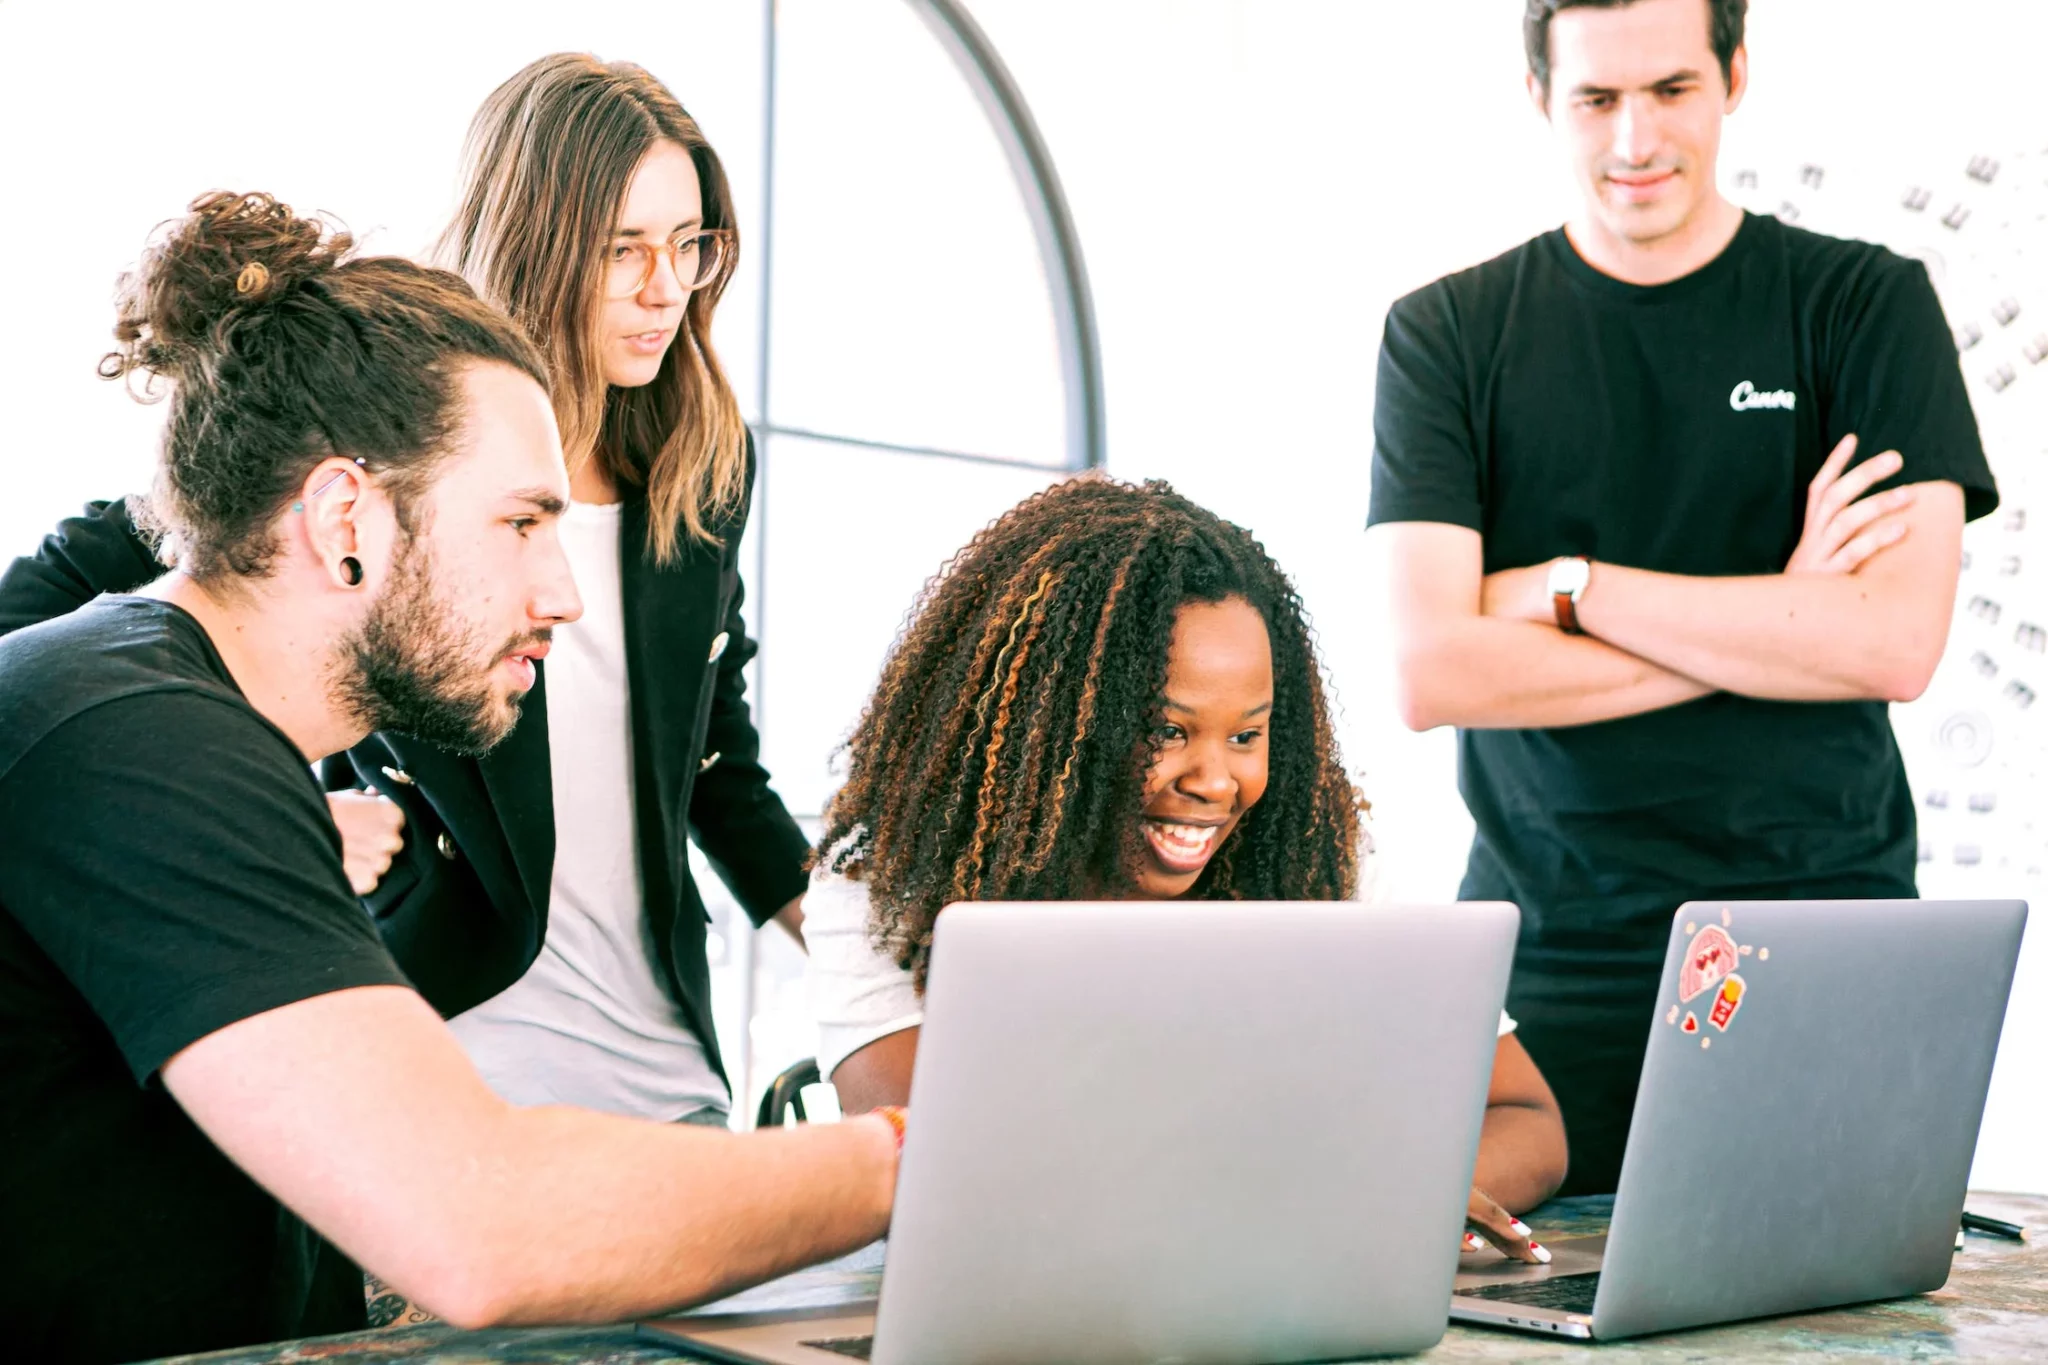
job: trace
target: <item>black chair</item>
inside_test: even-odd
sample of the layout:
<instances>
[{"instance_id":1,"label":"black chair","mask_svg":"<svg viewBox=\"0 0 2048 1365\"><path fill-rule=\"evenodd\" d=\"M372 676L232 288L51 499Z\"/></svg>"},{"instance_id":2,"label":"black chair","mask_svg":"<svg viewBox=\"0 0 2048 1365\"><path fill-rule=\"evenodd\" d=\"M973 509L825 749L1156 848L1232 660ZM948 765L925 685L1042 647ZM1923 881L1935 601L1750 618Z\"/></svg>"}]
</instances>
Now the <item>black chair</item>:
<instances>
[{"instance_id":1,"label":"black chair","mask_svg":"<svg viewBox=\"0 0 2048 1365\"><path fill-rule=\"evenodd\" d=\"M794 1063L779 1074L763 1094L757 1111L756 1128L781 1127L786 1113L793 1113L798 1122L807 1122L807 1117L801 1095L803 1086L819 1083L822 1078L815 1059L807 1058Z\"/></svg>"}]
</instances>

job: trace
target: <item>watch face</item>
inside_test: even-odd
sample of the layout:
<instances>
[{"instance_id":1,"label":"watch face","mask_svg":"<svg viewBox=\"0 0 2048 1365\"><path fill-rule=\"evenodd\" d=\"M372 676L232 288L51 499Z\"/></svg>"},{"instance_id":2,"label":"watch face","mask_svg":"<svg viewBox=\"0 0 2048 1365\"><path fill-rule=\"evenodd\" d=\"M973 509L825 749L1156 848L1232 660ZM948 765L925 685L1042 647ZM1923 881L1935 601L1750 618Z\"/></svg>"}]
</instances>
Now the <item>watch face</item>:
<instances>
[{"instance_id":1,"label":"watch face","mask_svg":"<svg viewBox=\"0 0 2048 1365\"><path fill-rule=\"evenodd\" d=\"M1576 598L1584 590L1589 578L1590 567L1586 560L1574 558L1559 561L1550 569L1549 586L1552 595L1563 594Z\"/></svg>"}]
</instances>

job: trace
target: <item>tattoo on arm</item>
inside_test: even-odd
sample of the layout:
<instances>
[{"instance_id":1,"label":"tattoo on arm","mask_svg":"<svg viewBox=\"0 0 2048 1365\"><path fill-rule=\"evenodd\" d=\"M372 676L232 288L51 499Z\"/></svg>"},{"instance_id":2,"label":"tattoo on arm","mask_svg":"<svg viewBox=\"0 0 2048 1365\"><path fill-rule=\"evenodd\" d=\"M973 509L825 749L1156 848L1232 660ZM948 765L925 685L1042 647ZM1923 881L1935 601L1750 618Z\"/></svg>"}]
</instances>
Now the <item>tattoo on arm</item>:
<instances>
[{"instance_id":1,"label":"tattoo on arm","mask_svg":"<svg viewBox=\"0 0 2048 1365\"><path fill-rule=\"evenodd\" d=\"M364 1289L368 1327L372 1329L407 1327L438 1321L435 1315L413 1304L376 1276L364 1272Z\"/></svg>"}]
</instances>

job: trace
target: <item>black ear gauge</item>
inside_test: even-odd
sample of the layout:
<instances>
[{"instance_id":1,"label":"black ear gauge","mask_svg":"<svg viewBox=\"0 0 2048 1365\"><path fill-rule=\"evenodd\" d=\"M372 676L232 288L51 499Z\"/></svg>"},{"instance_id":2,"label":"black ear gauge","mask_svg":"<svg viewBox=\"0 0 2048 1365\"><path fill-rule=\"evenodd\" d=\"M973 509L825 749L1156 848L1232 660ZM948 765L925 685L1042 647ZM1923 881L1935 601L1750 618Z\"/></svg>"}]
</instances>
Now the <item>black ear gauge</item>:
<instances>
[{"instance_id":1,"label":"black ear gauge","mask_svg":"<svg viewBox=\"0 0 2048 1365\"><path fill-rule=\"evenodd\" d=\"M344 583L351 588L358 586L362 583L364 576L363 568L359 560L352 556L345 556L339 561Z\"/></svg>"}]
</instances>

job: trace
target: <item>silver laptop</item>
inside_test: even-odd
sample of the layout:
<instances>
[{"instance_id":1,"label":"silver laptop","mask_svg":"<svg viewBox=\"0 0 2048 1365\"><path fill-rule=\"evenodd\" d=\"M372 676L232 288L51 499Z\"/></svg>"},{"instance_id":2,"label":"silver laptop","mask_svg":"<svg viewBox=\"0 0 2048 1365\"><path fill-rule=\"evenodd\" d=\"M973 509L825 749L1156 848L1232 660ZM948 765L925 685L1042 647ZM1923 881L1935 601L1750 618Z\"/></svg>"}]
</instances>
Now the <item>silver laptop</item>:
<instances>
[{"instance_id":1,"label":"silver laptop","mask_svg":"<svg viewBox=\"0 0 2048 1365\"><path fill-rule=\"evenodd\" d=\"M1519 912L1504 903L1392 909L1353 904L1127 902L957 905L940 916L878 1313L683 1317L646 1325L694 1352L722 1360L811 1363L869 1357L879 1365L1080 1365L1171 1361L1202 1365L1329 1360L1424 1350L1443 1335Z\"/></svg>"},{"instance_id":2,"label":"silver laptop","mask_svg":"<svg viewBox=\"0 0 2048 1365\"><path fill-rule=\"evenodd\" d=\"M1912 1294L1941 1287L1946 1277L2028 907L2020 901L1812 901L1691 903L1677 912L1607 1237L1551 1243L1552 1265L1518 1269L1489 1252L1467 1257L1452 1303L1453 1319L1580 1338L1615 1338Z\"/></svg>"}]
</instances>

